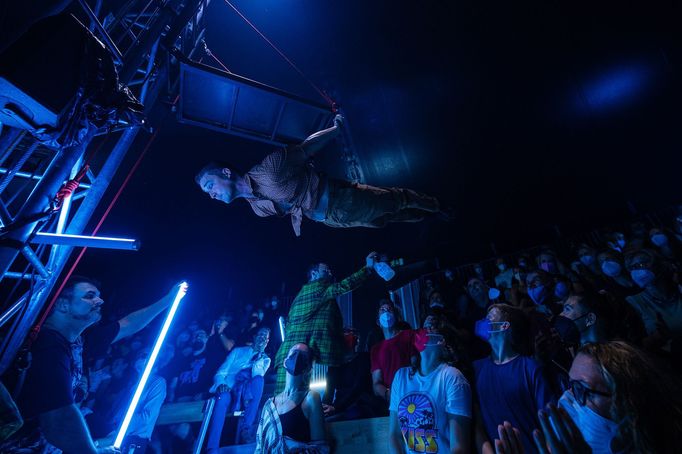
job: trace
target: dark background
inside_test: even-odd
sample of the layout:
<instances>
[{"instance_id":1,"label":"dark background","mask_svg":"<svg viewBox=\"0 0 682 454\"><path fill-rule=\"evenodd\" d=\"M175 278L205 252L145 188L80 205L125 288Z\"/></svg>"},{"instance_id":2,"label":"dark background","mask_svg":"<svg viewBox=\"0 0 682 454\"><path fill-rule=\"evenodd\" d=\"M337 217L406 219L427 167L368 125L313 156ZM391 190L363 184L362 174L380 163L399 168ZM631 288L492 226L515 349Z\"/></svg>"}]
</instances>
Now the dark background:
<instances>
[{"instance_id":1,"label":"dark background","mask_svg":"<svg viewBox=\"0 0 682 454\"><path fill-rule=\"evenodd\" d=\"M158 124L161 132L100 233L139 238L144 243L141 252L88 251L77 272L102 279L104 297L116 310L127 311L163 294L174 281L186 277L192 286L183 313L194 315L203 308L235 307L277 293L294 294L303 282L306 267L315 260L327 260L339 278L359 268L371 249L412 260L438 257L443 265L456 265L492 256L491 242L501 254L552 240L557 225L565 235L602 226L680 202L681 92L680 6L678 2L435 1L401 2L378 0L237 0L233 2L313 80L341 102L369 184L405 186L435 195L457 214L453 223L431 219L419 224L392 225L384 230L337 230L304 220L301 238L295 237L288 218L257 218L243 200L225 206L206 197L193 182L194 173L207 161L222 158L248 169L270 151L271 147L200 128L177 124L172 114ZM232 72L317 100L315 92L221 0L213 0L208 10L208 45ZM355 320L371 318L382 284L374 282L375 293L355 297ZM343 174L337 146L328 147L316 164L334 176ZM146 137L135 143L126 170L142 149ZM115 189L125 172L110 186Z\"/></svg>"}]
</instances>

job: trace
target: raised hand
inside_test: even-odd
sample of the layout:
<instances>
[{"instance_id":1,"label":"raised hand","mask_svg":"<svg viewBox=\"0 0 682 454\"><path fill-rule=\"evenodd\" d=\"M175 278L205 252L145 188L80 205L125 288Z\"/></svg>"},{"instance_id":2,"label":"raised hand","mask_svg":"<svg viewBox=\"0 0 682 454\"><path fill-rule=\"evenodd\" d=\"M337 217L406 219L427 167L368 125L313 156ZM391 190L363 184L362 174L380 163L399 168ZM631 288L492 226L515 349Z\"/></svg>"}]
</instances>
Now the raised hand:
<instances>
[{"instance_id":1,"label":"raised hand","mask_svg":"<svg viewBox=\"0 0 682 454\"><path fill-rule=\"evenodd\" d=\"M495 450L496 454L524 454L524 449L520 437L520 432L517 428L513 427L511 423L506 421L502 424L498 425L498 433L499 439L494 439Z\"/></svg>"},{"instance_id":2,"label":"raised hand","mask_svg":"<svg viewBox=\"0 0 682 454\"><path fill-rule=\"evenodd\" d=\"M561 408L557 408L554 404L549 404L546 410L539 410L538 415L542 428L542 432L536 429L533 434L536 446L541 454L587 454L592 453L590 446L586 443L580 431L568 414Z\"/></svg>"}]
</instances>

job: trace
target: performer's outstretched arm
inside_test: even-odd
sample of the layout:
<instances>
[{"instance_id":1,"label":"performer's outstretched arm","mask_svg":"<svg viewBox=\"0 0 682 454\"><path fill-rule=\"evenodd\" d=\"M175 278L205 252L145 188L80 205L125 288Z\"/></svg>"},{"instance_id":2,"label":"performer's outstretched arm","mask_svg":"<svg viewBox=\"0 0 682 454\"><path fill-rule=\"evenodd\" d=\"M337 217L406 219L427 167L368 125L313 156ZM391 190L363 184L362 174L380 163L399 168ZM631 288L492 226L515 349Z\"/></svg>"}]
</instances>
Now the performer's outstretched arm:
<instances>
[{"instance_id":1,"label":"performer's outstretched arm","mask_svg":"<svg viewBox=\"0 0 682 454\"><path fill-rule=\"evenodd\" d=\"M360 286L371 275L373 267L377 260L378 254L375 252L371 252L366 259L366 266L343 280L333 284L328 287L325 293L326 300L331 299L349 292Z\"/></svg>"},{"instance_id":2,"label":"performer's outstretched arm","mask_svg":"<svg viewBox=\"0 0 682 454\"><path fill-rule=\"evenodd\" d=\"M329 143L329 141L337 137L343 124L343 117L340 115L336 115L334 119L334 125L331 127L317 132L311 135L302 142L300 146L304 153L306 159L312 158L319 150Z\"/></svg>"}]
</instances>

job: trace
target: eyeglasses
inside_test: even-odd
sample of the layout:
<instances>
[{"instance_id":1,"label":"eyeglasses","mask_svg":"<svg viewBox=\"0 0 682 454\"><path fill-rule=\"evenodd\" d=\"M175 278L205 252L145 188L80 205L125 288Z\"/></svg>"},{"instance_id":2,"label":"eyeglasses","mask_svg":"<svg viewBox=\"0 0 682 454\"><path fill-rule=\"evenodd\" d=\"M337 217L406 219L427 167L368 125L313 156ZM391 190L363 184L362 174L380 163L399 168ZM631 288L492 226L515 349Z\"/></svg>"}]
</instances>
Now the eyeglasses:
<instances>
[{"instance_id":1,"label":"eyeglasses","mask_svg":"<svg viewBox=\"0 0 682 454\"><path fill-rule=\"evenodd\" d=\"M589 394L599 395L606 397L611 397L611 394L586 387L583 383L574 380L570 380L569 383L573 394L577 402L582 406L586 405L587 398Z\"/></svg>"}]
</instances>

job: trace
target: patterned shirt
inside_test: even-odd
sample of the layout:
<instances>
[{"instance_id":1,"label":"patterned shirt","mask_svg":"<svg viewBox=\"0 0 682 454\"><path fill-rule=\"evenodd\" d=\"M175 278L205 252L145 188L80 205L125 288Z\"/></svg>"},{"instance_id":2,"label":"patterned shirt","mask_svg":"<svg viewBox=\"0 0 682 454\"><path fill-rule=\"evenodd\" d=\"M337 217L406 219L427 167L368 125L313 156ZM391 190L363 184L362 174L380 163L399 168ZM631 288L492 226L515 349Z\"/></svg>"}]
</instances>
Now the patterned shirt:
<instances>
[{"instance_id":1,"label":"patterned shirt","mask_svg":"<svg viewBox=\"0 0 682 454\"><path fill-rule=\"evenodd\" d=\"M255 166L246 173L245 180L253 192L254 197L246 199L257 216L265 217L274 215L283 216L289 213L296 236L300 236L300 231L303 215L309 216L315 210L323 193L324 183L320 175L307 160L304 150L299 145L285 148L279 149L266 156L261 163Z\"/></svg>"},{"instance_id":2,"label":"patterned shirt","mask_svg":"<svg viewBox=\"0 0 682 454\"><path fill-rule=\"evenodd\" d=\"M315 360L321 364L334 366L342 364L344 351L343 336L343 322L336 298L357 288L371 275L371 268L364 267L340 282L335 283L325 279L320 279L306 283L299 292L293 302L289 312L284 341L277 354L275 364L280 366L293 345L297 343L306 343L309 347Z\"/></svg>"}]
</instances>

